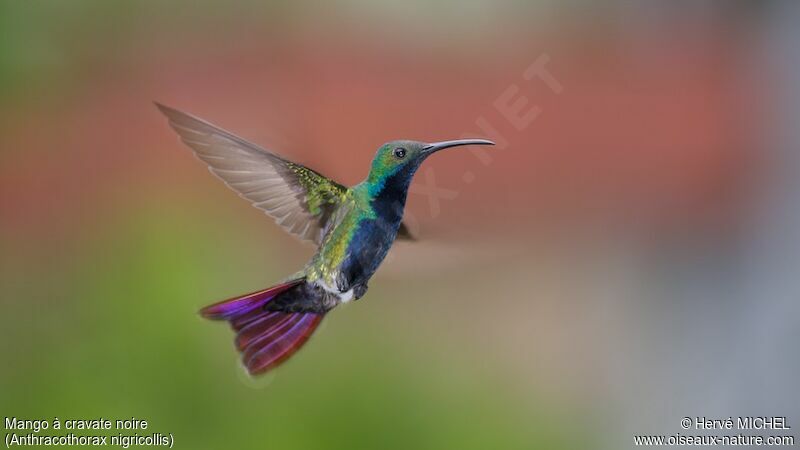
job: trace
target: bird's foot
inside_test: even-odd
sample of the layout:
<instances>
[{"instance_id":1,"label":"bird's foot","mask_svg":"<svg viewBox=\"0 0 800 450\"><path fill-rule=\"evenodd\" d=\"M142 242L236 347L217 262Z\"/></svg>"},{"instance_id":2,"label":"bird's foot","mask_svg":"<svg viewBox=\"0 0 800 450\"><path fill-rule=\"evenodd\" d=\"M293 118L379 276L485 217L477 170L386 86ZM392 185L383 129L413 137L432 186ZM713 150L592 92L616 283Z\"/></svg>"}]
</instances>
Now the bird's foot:
<instances>
[{"instance_id":1,"label":"bird's foot","mask_svg":"<svg viewBox=\"0 0 800 450\"><path fill-rule=\"evenodd\" d=\"M344 293L348 291L352 288L351 282L347 278L347 276L343 273L339 273L336 279L336 288L340 293Z\"/></svg>"},{"instance_id":2,"label":"bird's foot","mask_svg":"<svg viewBox=\"0 0 800 450\"><path fill-rule=\"evenodd\" d=\"M356 285L353 289L353 294L354 300L357 300L364 296L367 291L368 287L366 283L361 283L363 284Z\"/></svg>"}]
</instances>

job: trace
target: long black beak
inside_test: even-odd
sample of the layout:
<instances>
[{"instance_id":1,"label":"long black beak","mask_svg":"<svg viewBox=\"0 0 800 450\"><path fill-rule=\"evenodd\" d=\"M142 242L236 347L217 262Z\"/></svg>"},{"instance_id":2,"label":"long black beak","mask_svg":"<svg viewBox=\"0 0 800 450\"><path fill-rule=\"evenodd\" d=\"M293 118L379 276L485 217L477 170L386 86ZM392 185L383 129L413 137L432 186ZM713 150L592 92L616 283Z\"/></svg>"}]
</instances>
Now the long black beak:
<instances>
[{"instance_id":1,"label":"long black beak","mask_svg":"<svg viewBox=\"0 0 800 450\"><path fill-rule=\"evenodd\" d=\"M457 146L470 145L495 145L494 142L488 140L482 139L462 139L460 140L452 140L433 143L428 145L423 148L423 152L428 153L432 153L443 149Z\"/></svg>"}]
</instances>

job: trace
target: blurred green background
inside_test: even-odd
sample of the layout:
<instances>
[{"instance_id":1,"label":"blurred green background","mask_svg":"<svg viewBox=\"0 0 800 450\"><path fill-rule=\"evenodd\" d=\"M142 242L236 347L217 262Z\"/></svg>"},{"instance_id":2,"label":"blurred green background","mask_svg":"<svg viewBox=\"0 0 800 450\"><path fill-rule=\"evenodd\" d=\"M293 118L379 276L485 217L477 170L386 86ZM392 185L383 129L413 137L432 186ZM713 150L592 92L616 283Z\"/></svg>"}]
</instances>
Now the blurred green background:
<instances>
[{"instance_id":1,"label":"blurred green background","mask_svg":"<svg viewBox=\"0 0 800 450\"><path fill-rule=\"evenodd\" d=\"M22 418L145 418L152 432L174 433L176 448L343 448L631 448L633 434L676 434L682 416L751 414L798 416L800 361L790 343L799 339L796 268L800 228L796 112L800 112L797 20L800 10L791 2L454 2L79 1L0 1L0 281L2 288L0 414ZM500 144L489 155L455 151L432 158L418 175L407 210L419 242L398 244L361 301L331 313L306 347L280 369L259 379L248 378L240 367L226 325L202 321L195 312L206 304L271 285L301 267L314 250L290 237L218 182L179 142L151 103L155 100L191 112L348 185L362 180L375 148L391 139L444 140L468 135L493 138ZM542 57L560 89L523 73ZM537 117L521 126L508 118L514 100L522 113L537 107Z\"/></svg>"}]
</instances>

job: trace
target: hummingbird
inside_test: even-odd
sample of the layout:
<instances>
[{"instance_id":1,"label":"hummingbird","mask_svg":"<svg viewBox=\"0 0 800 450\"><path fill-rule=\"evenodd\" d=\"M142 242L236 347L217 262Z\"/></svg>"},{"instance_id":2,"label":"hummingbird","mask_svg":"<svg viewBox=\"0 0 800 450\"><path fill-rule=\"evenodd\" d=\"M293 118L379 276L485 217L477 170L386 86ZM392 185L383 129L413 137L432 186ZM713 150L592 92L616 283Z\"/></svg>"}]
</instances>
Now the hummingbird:
<instances>
[{"instance_id":1,"label":"hummingbird","mask_svg":"<svg viewBox=\"0 0 800 450\"><path fill-rule=\"evenodd\" d=\"M303 269L274 286L203 307L199 313L207 319L228 321L236 333L235 346L241 354L243 364L251 375L262 374L284 362L303 346L328 312L339 305L363 298L367 290L369 281L384 259L395 240L413 238L402 219L409 187L415 173L425 159L443 149L468 145L495 145L486 139L465 139L428 143L409 140L397 140L381 145L374 156L368 176L362 182L351 187L344 186L308 167L291 161L190 114L156 103L180 138L209 169L229 187L271 217L289 233L316 245L317 251Z\"/></svg>"}]
</instances>

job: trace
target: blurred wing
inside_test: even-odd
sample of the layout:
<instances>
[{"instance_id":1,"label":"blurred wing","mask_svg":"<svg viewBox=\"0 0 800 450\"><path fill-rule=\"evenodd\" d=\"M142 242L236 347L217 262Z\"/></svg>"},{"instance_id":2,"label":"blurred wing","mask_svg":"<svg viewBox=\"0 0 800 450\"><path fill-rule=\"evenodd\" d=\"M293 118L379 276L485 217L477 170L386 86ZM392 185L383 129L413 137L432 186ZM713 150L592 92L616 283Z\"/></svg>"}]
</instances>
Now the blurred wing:
<instances>
[{"instance_id":1,"label":"blurred wing","mask_svg":"<svg viewBox=\"0 0 800 450\"><path fill-rule=\"evenodd\" d=\"M284 159L262 148L196 117L156 103L161 112L169 119L169 124L179 135L182 141L191 148L198 157L208 164L210 171L241 196L250 201L256 207L263 210L285 229L300 238L320 244L328 221L347 193L347 188L306 167Z\"/></svg>"},{"instance_id":2,"label":"blurred wing","mask_svg":"<svg viewBox=\"0 0 800 450\"><path fill-rule=\"evenodd\" d=\"M409 229L403 221L399 227L396 239L414 241L416 240L415 236L411 233Z\"/></svg>"}]
</instances>

